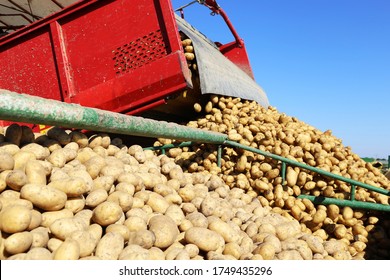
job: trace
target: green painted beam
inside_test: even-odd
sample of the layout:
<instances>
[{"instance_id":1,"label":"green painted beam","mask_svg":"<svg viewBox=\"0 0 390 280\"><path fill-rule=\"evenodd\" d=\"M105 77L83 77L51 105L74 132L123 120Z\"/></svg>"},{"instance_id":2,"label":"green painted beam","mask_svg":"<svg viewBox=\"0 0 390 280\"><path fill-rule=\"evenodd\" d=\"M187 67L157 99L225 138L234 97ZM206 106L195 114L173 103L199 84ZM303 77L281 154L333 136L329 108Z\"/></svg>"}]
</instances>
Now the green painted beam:
<instances>
[{"instance_id":1,"label":"green painted beam","mask_svg":"<svg viewBox=\"0 0 390 280\"><path fill-rule=\"evenodd\" d=\"M188 147L193 145L196 143L189 141L185 142L181 142L177 143L167 144L161 146L157 146L147 147L143 149L145 150L152 150L154 151L159 150L163 150L180 147Z\"/></svg>"},{"instance_id":2,"label":"green painted beam","mask_svg":"<svg viewBox=\"0 0 390 280\"><path fill-rule=\"evenodd\" d=\"M304 199L304 198L308 199L314 203L316 204L320 204L327 205L334 204L343 207L348 206L352 208L355 208L369 210L383 211L390 212L390 205L386 205L378 203L366 202L354 200L353 201L349 200L332 198L317 196L319 197L308 195L299 195L298 198Z\"/></svg>"},{"instance_id":3,"label":"green painted beam","mask_svg":"<svg viewBox=\"0 0 390 280\"><path fill-rule=\"evenodd\" d=\"M188 140L197 142L221 144L227 139L227 135L220 133L197 129L163 121L157 121L134 116L130 116L122 114L93 108L85 107L75 104L67 103L24 94L13 93L7 90L0 90L0 119L10 121L66 127L67 128L84 129L94 131L104 132L146 137L174 139L184 141Z\"/></svg>"},{"instance_id":4,"label":"green painted beam","mask_svg":"<svg viewBox=\"0 0 390 280\"><path fill-rule=\"evenodd\" d=\"M224 143L227 145L238 148L243 149L269 157L273 159L281 161L286 163L290 165L300 167L300 168L315 172L324 176L326 176L342 181L370 190L374 191L378 193L390 196L390 191L385 189L373 186L341 176L315 167L313 167L303 163L286 158L264 151L238 143L233 141L228 140Z\"/></svg>"}]
</instances>

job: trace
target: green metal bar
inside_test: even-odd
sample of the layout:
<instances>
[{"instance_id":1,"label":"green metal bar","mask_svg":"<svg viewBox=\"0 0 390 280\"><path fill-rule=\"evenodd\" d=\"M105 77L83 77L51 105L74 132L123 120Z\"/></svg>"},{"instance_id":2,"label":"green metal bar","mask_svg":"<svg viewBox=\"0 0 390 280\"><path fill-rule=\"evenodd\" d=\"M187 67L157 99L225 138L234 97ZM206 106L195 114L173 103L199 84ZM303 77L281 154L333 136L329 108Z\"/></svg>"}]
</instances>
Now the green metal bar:
<instances>
[{"instance_id":1,"label":"green metal bar","mask_svg":"<svg viewBox=\"0 0 390 280\"><path fill-rule=\"evenodd\" d=\"M286 162L282 161L281 174L282 172L281 176L282 174L282 186L284 186L286 178L286 171L287 167Z\"/></svg>"},{"instance_id":2,"label":"green metal bar","mask_svg":"<svg viewBox=\"0 0 390 280\"><path fill-rule=\"evenodd\" d=\"M348 206L352 208L357 208L369 210L374 210L390 212L390 205L386 205L378 203L365 202L361 201L354 200L354 201L324 197L307 195L299 195L298 198L304 199L304 198L308 199L314 203L317 204L322 204L327 205L334 204L343 207Z\"/></svg>"},{"instance_id":3,"label":"green metal bar","mask_svg":"<svg viewBox=\"0 0 390 280\"><path fill-rule=\"evenodd\" d=\"M222 144L228 138L225 134L187 127L173 123L158 121L106 111L58 101L24 94L13 93L7 90L0 90L0 119L5 120L21 122L59 126L70 128L82 129L146 137L175 139L183 141L189 140L206 143Z\"/></svg>"},{"instance_id":4,"label":"green metal bar","mask_svg":"<svg viewBox=\"0 0 390 280\"><path fill-rule=\"evenodd\" d=\"M390 196L390 191L388 190L373 186L357 181L335 174L324 170L307 165L290 159L286 158L264 151L248 146L229 140L224 143L233 147L247 150L256 153L266 156L279 161L311 171L315 172L324 176L326 176L342 181L370 190L383 194Z\"/></svg>"},{"instance_id":5,"label":"green metal bar","mask_svg":"<svg viewBox=\"0 0 390 280\"><path fill-rule=\"evenodd\" d=\"M351 184L351 189L350 196L351 194L350 200L353 201L355 200L356 186L353 184Z\"/></svg>"},{"instance_id":6,"label":"green metal bar","mask_svg":"<svg viewBox=\"0 0 390 280\"><path fill-rule=\"evenodd\" d=\"M217 165L220 169L221 167L222 151L222 145L218 145L217 156Z\"/></svg>"},{"instance_id":7,"label":"green metal bar","mask_svg":"<svg viewBox=\"0 0 390 280\"><path fill-rule=\"evenodd\" d=\"M194 144L194 142L188 141L187 142L183 142L177 143L168 144L160 146L156 146L148 147L144 148L144 150L164 150L179 147L186 147L190 146Z\"/></svg>"}]
</instances>

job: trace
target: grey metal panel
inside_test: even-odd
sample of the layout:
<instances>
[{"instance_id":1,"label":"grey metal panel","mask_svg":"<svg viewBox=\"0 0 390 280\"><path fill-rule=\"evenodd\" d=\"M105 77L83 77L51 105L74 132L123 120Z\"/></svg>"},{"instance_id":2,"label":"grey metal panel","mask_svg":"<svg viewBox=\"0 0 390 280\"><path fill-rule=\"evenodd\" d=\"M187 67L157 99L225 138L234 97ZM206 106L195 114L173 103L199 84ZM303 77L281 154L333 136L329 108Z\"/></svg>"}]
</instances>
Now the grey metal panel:
<instances>
[{"instance_id":1,"label":"grey metal panel","mask_svg":"<svg viewBox=\"0 0 390 280\"><path fill-rule=\"evenodd\" d=\"M269 102L267 96L263 89L249 76L220 52L213 42L211 41L187 22L175 14L179 30L186 34L193 42L199 74L202 94L215 94L234 97L238 97L247 100L251 100L255 101L264 107L269 107Z\"/></svg>"}]
</instances>

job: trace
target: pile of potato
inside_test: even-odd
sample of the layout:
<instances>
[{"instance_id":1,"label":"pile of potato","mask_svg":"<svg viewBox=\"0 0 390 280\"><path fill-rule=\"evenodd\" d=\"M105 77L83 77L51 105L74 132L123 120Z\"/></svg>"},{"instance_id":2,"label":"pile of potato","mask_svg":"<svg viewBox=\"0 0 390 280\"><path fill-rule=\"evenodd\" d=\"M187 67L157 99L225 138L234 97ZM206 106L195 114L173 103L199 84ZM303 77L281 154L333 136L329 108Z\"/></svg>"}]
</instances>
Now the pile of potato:
<instances>
[{"instance_id":1,"label":"pile of potato","mask_svg":"<svg viewBox=\"0 0 390 280\"><path fill-rule=\"evenodd\" d=\"M181 40L182 45L184 53L184 54L186 58L188 66L191 71L191 73L197 73L197 67L196 58L193 45L192 40L185 35L185 34L181 32L179 33Z\"/></svg>"},{"instance_id":2,"label":"pile of potato","mask_svg":"<svg viewBox=\"0 0 390 280\"><path fill-rule=\"evenodd\" d=\"M218 174L230 188L240 188L253 197L258 197L262 205L271 207L274 211L289 219L299 221L303 232L321 237L322 240L341 240L347 247L352 257L362 257L370 259L390 257L390 217L385 213L356 210L346 207L314 205L307 199L296 199L301 194L321 195L335 198L348 199L350 195L350 186L346 183L295 167L287 166L286 183L282 186L281 163L251 152L224 147L221 168L217 166L217 148L212 145L198 145L193 147L172 149L167 153L187 172L196 172L207 171L213 174ZM255 102L242 101L238 98L212 96L207 104L203 107L199 104L194 105L195 111L203 113L198 119L188 123L189 126L228 134L230 139L275 154L375 186L390 190L390 182L379 170L363 160L348 147L343 146L342 141L334 136L330 130L323 132L297 119L278 112L275 107L263 108ZM384 195L358 187L356 193L356 200L386 204L389 205L389 196ZM160 139L155 145L168 144L172 140Z\"/></svg>"},{"instance_id":3,"label":"pile of potato","mask_svg":"<svg viewBox=\"0 0 390 280\"><path fill-rule=\"evenodd\" d=\"M304 231L298 221L290 219L274 211L270 205L264 205L262 197L239 186L229 186L217 175L206 170L189 172L184 172L181 166L167 155L158 155L137 145L125 146L119 138L111 138L105 134L95 134L89 137L77 131L67 131L57 128L50 129L46 135L33 134L28 127L13 124L0 134L0 259L45 260L55 259L68 260L86 259L123 260L180 260L253 259L362 259L365 243L360 241L354 243L357 253L353 255L345 242Z\"/></svg>"}]
</instances>

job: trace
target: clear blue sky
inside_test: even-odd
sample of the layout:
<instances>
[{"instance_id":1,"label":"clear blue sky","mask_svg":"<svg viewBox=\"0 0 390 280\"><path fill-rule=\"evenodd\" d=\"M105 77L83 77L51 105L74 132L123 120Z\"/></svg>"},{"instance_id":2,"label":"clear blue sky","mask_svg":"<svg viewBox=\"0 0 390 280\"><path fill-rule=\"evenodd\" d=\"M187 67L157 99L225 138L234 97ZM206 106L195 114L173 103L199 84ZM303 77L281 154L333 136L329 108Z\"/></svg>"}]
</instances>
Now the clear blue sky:
<instances>
[{"instance_id":1,"label":"clear blue sky","mask_svg":"<svg viewBox=\"0 0 390 280\"><path fill-rule=\"evenodd\" d=\"M387 158L390 153L390 0L289 0L217 0L219 4L229 16L238 32L245 42L257 83L262 86L269 98L271 105L276 107L279 111L295 117L323 131L331 129L336 137L342 139L345 146L351 146L353 151L362 157L374 157ZM184 11L186 19L214 41L229 42L232 38L220 17L211 17L207 8L195 3ZM189 0L171 0L174 8L192 2Z\"/></svg>"}]
</instances>

